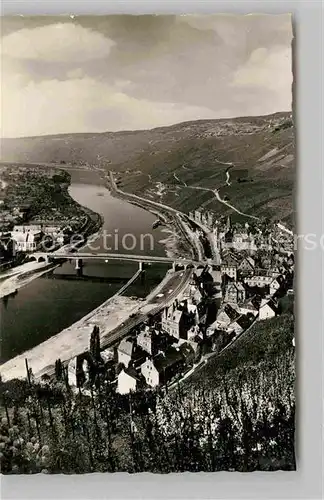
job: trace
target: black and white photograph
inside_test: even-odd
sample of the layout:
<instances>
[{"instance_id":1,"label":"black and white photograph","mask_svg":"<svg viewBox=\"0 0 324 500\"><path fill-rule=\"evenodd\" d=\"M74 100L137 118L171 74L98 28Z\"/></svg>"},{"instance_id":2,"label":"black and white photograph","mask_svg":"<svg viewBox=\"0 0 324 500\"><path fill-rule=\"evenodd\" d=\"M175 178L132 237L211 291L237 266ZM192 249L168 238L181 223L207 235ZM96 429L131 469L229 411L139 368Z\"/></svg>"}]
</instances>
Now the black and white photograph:
<instances>
[{"instance_id":1,"label":"black and white photograph","mask_svg":"<svg viewBox=\"0 0 324 500\"><path fill-rule=\"evenodd\" d=\"M3 16L1 21L0 304L0 459L2 475L37 474L143 473L295 471L296 358L295 337L295 262L299 243L315 245L311 235L296 238L295 180L295 115L293 50L295 39L292 14L244 14L120 15Z\"/></svg>"}]
</instances>

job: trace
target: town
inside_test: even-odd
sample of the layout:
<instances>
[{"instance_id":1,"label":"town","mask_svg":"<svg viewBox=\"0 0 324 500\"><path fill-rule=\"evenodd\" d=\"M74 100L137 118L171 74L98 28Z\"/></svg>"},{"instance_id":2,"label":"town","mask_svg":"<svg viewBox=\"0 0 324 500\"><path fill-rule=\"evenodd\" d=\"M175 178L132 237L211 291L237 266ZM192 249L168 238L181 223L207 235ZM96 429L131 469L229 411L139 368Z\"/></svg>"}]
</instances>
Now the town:
<instances>
[{"instance_id":1,"label":"town","mask_svg":"<svg viewBox=\"0 0 324 500\"><path fill-rule=\"evenodd\" d=\"M204 15L103 15L3 16L3 100L0 175L0 310L1 324L0 389L0 465L2 474L38 474L34 483L48 485L39 474L97 474L93 482L100 482L100 473L127 473L139 489L138 473L143 473L152 489L151 499L156 491L153 475L162 474L171 487L161 493L175 497L174 474L204 472L299 471L301 457L295 453L299 413L309 412L309 399L296 405L296 356L304 357L315 340L317 322L309 323L314 309L303 303L301 325L313 333L312 338L297 338L295 291L316 270L320 259L308 252L312 266L297 267L297 245L314 245L307 236L321 236L299 212L299 199L294 199L296 175L296 81L296 59L291 56L300 35L291 14L269 15L256 14L236 15L223 13ZM185 498L222 496L219 488L191 473ZM314 177L307 153L299 157L310 164L300 184ZM235 496L230 474L225 475L226 497ZM305 294L312 303L320 302L319 292ZM94 491L92 485L76 494L80 499ZM104 494L117 497L110 482ZM68 497L65 484L57 496ZM120 495L123 484L117 476L116 486ZM24 493L29 488L23 477Z\"/></svg>"},{"instance_id":2,"label":"town","mask_svg":"<svg viewBox=\"0 0 324 500\"><path fill-rule=\"evenodd\" d=\"M198 211L195 215L213 230L213 234L221 257L219 266L213 263L194 267L188 285L171 305L130 330L118 344L105 349L101 349L99 327L94 325L89 344L89 350L68 361L56 360L55 375L58 380L65 380L77 390L81 387L86 391L103 380L110 384L121 394L159 387L171 387L191 373L210 356L218 354L259 321L265 321L281 314L282 310L287 308L287 303L293 313L294 264L293 239L288 230L277 225L265 232L260 225L231 223L230 217L215 221L212 214L202 214ZM46 384L50 378L48 374L44 374L42 379ZM197 229L198 236L203 238L203 234ZM177 270L182 269L178 263Z\"/></svg>"},{"instance_id":3,"label":"town","mask_svg":"<svg viewBox=\"0 0 324 500\"><path fill-rule=\"evenodd\" d=\"M46 168L6 164L1 166L0 173L0 271L34 260L29 255L36 250L53 251L65 245L71 238L72 234L86 235L95 231L100 225L101 221L99 216L77 204L69 195L67 191L70 180L68 172L54 167Z\"/></svg>"}]
</instances>

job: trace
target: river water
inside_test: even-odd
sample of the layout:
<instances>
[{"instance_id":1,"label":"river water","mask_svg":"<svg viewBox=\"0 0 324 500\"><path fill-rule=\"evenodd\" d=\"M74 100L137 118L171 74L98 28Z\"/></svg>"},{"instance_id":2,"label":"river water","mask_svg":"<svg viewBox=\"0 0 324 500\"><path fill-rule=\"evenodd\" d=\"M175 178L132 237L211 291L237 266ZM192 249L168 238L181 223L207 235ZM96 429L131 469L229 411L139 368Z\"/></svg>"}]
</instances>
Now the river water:
<instances>
[{"instance_id":1,"label":"river water","mask_svg":"<svg viewBox=\"0 0 324 500\"><path fill-rule=\"evenodd\" d=\"M72 263L67 262L56 270L55 274L66 275L60 279L52 279L50 275L46 275L33 281L28 285L20 289L15 296L8 297L0 301L1 364L46 340L81 318L119 290L122 284L117 282L103 283L88 281L73 281L65 279L67 275L75 275L76 272ZM147 211L111 196L99 174L85 171L69 170L71 174L70 194L79 203L102 215L104 219L102 231L83 251L144 254L149 255L165 255L165 246L160 242L166 239L167 234L159 229L152 230L152 224L156 217ZM101 277L130 278L137 269L137 263L94 261L84 261L83 275ZM127 295L145 296L165 275L168 266L156 264L149 267L146 272L145 281L139 280L128 290Z\"/></svg>"}]
</instances>

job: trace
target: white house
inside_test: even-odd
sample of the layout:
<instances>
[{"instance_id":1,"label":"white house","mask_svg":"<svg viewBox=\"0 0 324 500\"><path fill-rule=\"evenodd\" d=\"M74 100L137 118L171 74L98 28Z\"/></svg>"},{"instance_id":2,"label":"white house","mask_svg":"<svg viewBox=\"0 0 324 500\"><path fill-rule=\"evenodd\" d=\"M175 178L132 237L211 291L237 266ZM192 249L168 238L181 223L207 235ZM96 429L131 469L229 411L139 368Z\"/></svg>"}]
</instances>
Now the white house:
<instances>
[{"instance_id":1,"label":"white house","mask_svg":"<svg viewBox=\"0 0 324 500\"><path fill-rule=\"evenodd\" d=\"M237 320L229 325L227 329L230 332L234 332L236 336L237 335L238 335L244 331L244 327L240 324L239 320Z\"/></svg>"},{"instance_id":2,"label":"white house","mask_svg":"<svg viewBox=\"0 0 324 500\"><path fill-rule=\"evenodd\" d=\"M119 374L117 378L117 392L120 394L127 394L131 392L135 392L138 386L138 378L137 374L135 370L127 369L126 370L122 369Z\"/></svg>"},{"instance_id":3,"label":"white house","mask_svg":"<svg viewBox=\"0 0 324 500\"><path fill-rule=\"evenodd\" d=\"M112 361L114 358L114 353L112 348L108 348L100 352L100 356L103 360L105 362Z\"/></svg>"},{"instance_id":4,"label":"white house","mask_svg":"<svg viewBox=\"0 0 324 500\"><path fill-rule=\"evenodd\" d=\"M183 361L183 357L181 351L179 347L171 347L164 353L159 353L156 357L151 360L147 359L141 366L141 372L145 379L147 384L152 387L156 387L157 385L162 384L168 381L176 374L179 367Z\"/></svg>"},{"instance_id":5,"label":"white house","mask_svg":"<svg viewBox=\"0 0 324 500\"><path fill-rule=\"evenodd\" d=\"M141 366L141 372L145 379L147 384L152 387L155 387L159 385L160 381L160 374L154 363L154 361L150 359L147 359Z\"/></svg>"},{"instance_id":6,"label":"white house","mask_svg":"<svg viewBox=\"0 0 324 500\"><path fill-rule=\"evenodd\" d=\"M144 351L151 355L153 354L153 343L152 334L149 326L146 326L138 335L136 341L137 339L137 346L141 347Z\"/></svg>"},{"instance_id":7,"label":"white house","mask_svg":"<svg viewBox=\"0 0 324 500\"><path fill-rule=\"evenodd\" d=\"M278 312L278 307L276 303L272 299L268 300L267 299L263 299L259 310L259 318L260 320L264 320L269 319L275 317Z\"/></svg>"},{"instance_id":8,"label":"white house","mask_svg":"<svg viewBox=\"0 0 324 500\"><path fill-rule=\"evenodd\" d=\"M244 279L244 282L251 287L257 287L261 288L267 286L269 286L273 280L273 276L261 275L258 275L247 278Z\"/></svg>"},{"instance_id":9,"label":"white house","mask_svg":"<svg viewBox=\"0 0 324 500\"><path fill-rule=\"evenodd\" d=\"M177 309L177 305L173 304L172 306L164 309L162 316L162 329L170 335L176 338L180 338L181 326L181 322L183 314L183 311Z\"/></svg>"},{"instance_id":10,"label":"white house","mask_svg":"<svg viewBox=\"0 0 324 500\"><path fill-rule=\"evenodd\" d=\"M35 251L41 238L41 233L32 231L12 231L11 235L14 245L16 251L31 252Z\"/></svg>"}]
</instances>

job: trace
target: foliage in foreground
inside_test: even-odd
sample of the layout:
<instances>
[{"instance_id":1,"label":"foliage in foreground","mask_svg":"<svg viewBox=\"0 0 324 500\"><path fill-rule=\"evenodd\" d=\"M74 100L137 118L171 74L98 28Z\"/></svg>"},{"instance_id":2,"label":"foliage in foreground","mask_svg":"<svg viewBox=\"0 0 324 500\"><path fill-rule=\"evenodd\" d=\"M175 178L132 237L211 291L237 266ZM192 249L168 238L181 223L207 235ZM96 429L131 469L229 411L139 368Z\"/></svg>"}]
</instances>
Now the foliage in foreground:
<instances>
[{"instance_id":1,"label":"foliage in foreground","mask_svg":"<svg viewBox=\"0 0 324 500\"><path fill-rule=\"evenodd\" d=\"M294 394L295 368L294 350L291 343L293 322L289 315L260 324L220 357L216 357L190 380L171 390L145 391L127 396L118 395L108 382L102 379L95 391L74 393L67 384L49 382L47 386L16 380L0 384L0 391L4 404L0 432L1 469L3 473L74 473L127 471L132 472L148 471L162 473L182 471L253 470L294 470L295 398Z\"/></svg>"}]
</instances>

